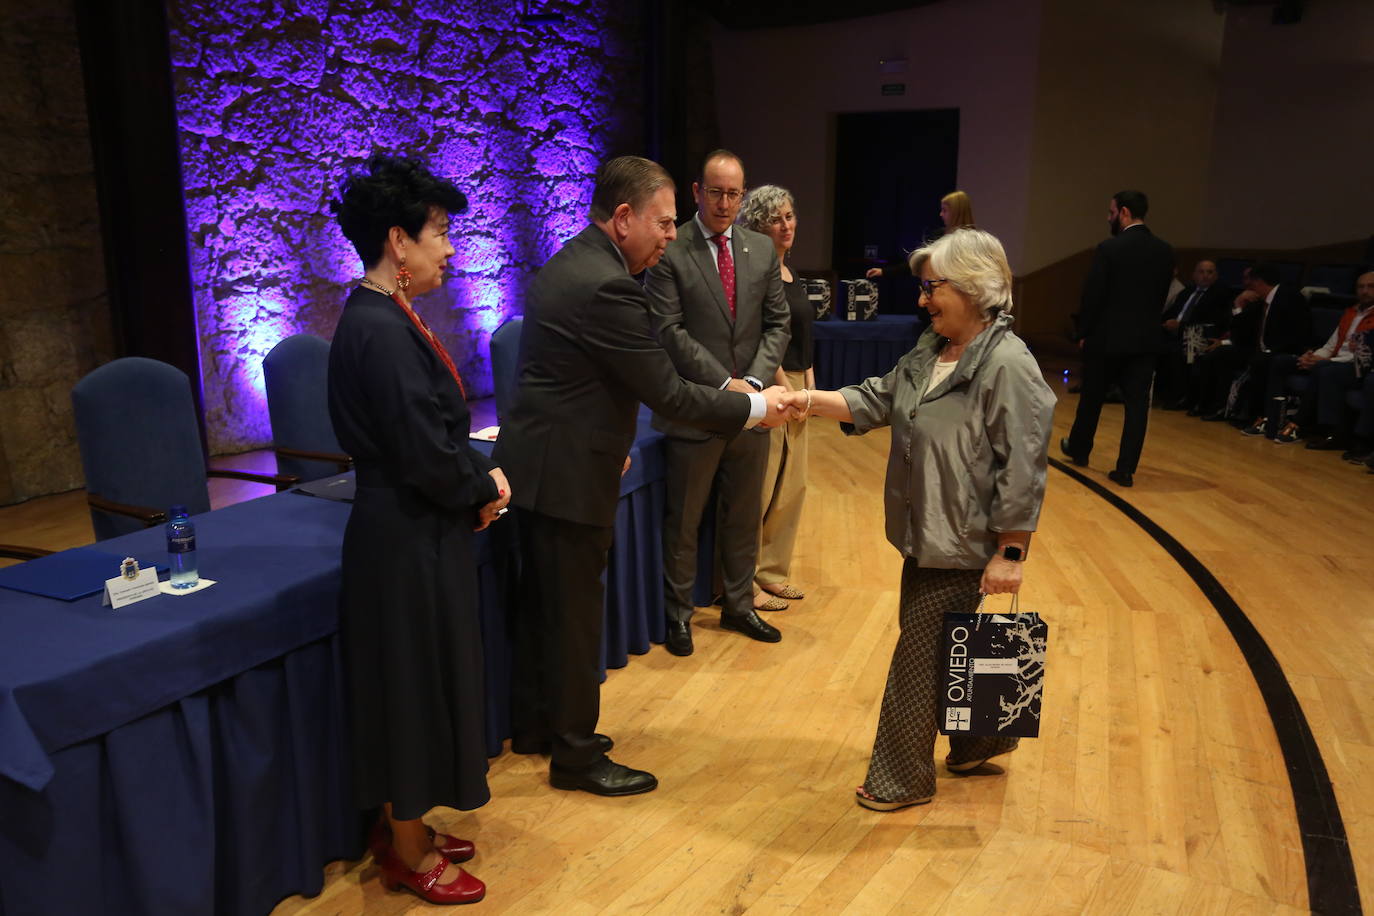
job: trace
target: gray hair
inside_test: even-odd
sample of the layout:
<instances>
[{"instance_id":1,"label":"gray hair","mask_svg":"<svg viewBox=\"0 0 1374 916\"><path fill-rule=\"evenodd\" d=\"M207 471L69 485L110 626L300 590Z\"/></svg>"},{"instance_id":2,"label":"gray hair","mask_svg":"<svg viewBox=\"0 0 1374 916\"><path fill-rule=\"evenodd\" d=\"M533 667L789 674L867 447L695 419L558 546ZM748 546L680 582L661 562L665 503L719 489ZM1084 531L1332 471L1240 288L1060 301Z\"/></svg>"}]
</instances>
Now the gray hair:
<instances>
[{"instance_id":1,"label":"gray hair","mask_svg":"<svg viewBox=\"0 0 1374 916\"><path fill-rule=\"evenodd\" d=\"M992 318L997 312L1009 313L1012 309L1012 273L1002 245L991 233L973 228L961 228L948 232L932 243L913 252L908 259L912 274L917 277L928 261L933 272L969 298L979 309L984 319Z\"/></svg>"},{"instance_id":2,"label":"gray hair","mask_svg":"<svg viewBox=\"0 0 1374 916\"><path fill-rule=\"evenodd\" d=\"M765 232L773 215L784 207L789 205L795 208L795 201L790 191L777 185L763 185L749 191L737 216L736 222L754 231Z\"/></svg>"}]
</instances>

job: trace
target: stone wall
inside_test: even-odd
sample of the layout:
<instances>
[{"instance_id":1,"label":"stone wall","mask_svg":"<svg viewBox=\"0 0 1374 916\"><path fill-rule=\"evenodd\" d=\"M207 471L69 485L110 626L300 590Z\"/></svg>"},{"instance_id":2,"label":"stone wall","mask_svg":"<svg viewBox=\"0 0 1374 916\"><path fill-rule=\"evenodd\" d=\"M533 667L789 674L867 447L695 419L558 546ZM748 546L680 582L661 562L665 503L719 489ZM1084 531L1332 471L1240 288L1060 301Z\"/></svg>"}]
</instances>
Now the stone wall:
<instances>
[{"instance_id":1,"label":"stone wall","mask_svg":"<svg viewBox=\"0 0 1374 916\"><path fill-rule=\"evenodd\" d=\"M70 388L83 374L112 358L114 349L103 259L98 207L74 14L68 4L37 4L0 0L0 138L0 505L84 485L72 418Z\"/></svg>"},{"instance_id":2,"label":"stone wall","mask_svg":"<svg viewBox=\"0 0 1374 916\"><path fill-rule=\"evenodd\" d=\"M271 442L261 375L261 359L281 338L302 331L330 338L346 293L362 269L334 223L327 207L343 177L376 150L423 156L467 193L471 209L454 221L456 254L443 288L417 301L417 307L450 349L471 395L491 393L488 336L509 315L521 313L524 288L540 264L585 224L595 166L608 155L641 150L642 25L631 0L514 3L485 0L301 0L290 5L248 0L171 0L170 23L195 300L211 451L232 452ZM522 8L562 16L561 22L522 22Z\"/></svg>"}]
</instances>

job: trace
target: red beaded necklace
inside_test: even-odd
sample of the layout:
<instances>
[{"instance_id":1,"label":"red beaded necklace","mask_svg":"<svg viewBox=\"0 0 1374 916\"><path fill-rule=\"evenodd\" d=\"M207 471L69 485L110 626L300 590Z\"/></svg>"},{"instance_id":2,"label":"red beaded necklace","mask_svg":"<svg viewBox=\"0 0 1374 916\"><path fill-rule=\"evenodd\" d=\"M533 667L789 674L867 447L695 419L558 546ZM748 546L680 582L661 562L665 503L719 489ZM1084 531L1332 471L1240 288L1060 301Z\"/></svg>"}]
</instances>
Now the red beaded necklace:
<instances>
[{"instance_id":1,"label":"red beaded necklace","mask_svg":"<svg viewBox=\"0 0 1374 916\"><path fill-rule=\"evenodd\" d=\"M389 291L365 276L361 282L370 285L379 291L389 295L392 300L407 316L413 324L422 334L447 368L457 384L465 401L466 399L465 388L454 363L444 346L427 324L402 297L400 291Z\"/></svg>"}]
</instances>

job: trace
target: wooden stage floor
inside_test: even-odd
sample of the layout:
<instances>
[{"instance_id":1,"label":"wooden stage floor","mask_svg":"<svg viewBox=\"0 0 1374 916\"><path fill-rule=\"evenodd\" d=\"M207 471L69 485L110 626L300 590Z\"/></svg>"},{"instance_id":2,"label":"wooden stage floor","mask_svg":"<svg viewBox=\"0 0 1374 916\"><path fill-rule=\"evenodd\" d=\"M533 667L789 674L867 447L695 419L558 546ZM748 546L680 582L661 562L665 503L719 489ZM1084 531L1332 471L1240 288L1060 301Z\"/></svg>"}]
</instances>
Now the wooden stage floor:
<instances>
[{"instance_id":1,"label":"wooden stage floor","mask_svg":"<svg viewBox=\"0 0 1374 916\"><path fill-rule=\"evenodd\" d=\"M941 777L933 804L884 815L856 807L852 793L864 774L896 626L899 556L883 539L881 492L887 435L845 439L832 421L813 421L808 502L793 576L809 597L768 618L784 631L781 645L765 645L720 630L715 608L697 613L695 656L677 659L658 647L608 676L600 728L617 739L616 759L659 775L659 791L619 801L551 789L544 759L505 754L491 762L492 803L471 814L437 808L430 823L477 842L479 855L468 867L489 885L482 913L1288 913L1308 910L1309 869L1330 900L1371 900L1374 870L1374 663L1374 607L1369 540L1374 528L1374 476L1327 453L1243 437L1230 427L1155 410L1136 487L1125 491L1106 481L1120 429L1120 405L1107 407L1087 477L1139 509L1206 567L1268 644L1306 719L1335 791L1360 888L1340 887L1339 842L1317 837L1318 862L1307 856L1279 736L1245 655L1210 599L1172 554L1094 489L1053 467L1040 531L1032 545L1021 604L1051 622L1042 734L1010 756L1002 777ZM319 898L283 900L275 914L400 914L425 907L415 896L384 892L370 860L334 864ZM4 539L59 548L91 539L79 492L0 509ZM1066 433L1076 401L1062 392L1053 440ZM217 491L217 504L248 492Z\"/></svg>"}]
</instances>

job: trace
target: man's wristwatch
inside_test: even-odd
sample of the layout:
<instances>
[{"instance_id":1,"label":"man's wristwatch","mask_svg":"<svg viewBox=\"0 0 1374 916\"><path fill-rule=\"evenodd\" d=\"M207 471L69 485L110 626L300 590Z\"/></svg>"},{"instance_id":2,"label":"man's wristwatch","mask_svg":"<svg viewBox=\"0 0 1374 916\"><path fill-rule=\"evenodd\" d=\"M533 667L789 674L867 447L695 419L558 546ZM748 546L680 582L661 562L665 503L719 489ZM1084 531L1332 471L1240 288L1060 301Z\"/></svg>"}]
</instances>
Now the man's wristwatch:
<instances>
[{"instance_id":1,"label":"man's wristwatch","mask_svg":"<svg viewBox=\"0 0 1374 916\"><path fill-rule=\"evenodd\" d=\"M1008 545L1002 548L1000 556L1009 561L1019 562L1024 560L1026 551L1021 547L1014 545Z\"/></svg>"},{"instance_id":2,"label":"man's wristwatch","mask_svg":"<svg viewBox=\"0 0 1374 916\"><path fill-rule=\"evenodd\" d=\"M758 380L751 377L744 377L743 380L753 388L756 392L762 392L765 386Z\"/></svg>"}]
</instances>

